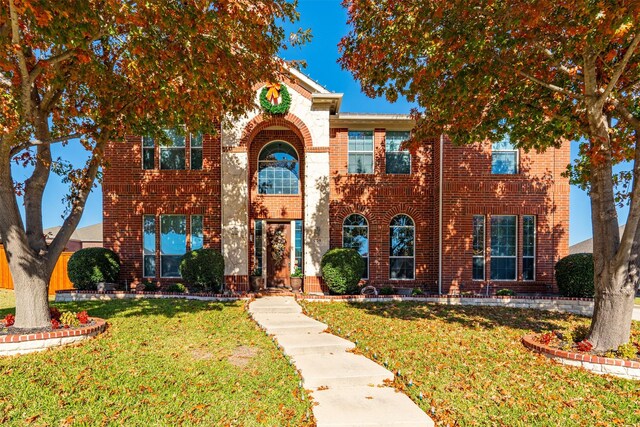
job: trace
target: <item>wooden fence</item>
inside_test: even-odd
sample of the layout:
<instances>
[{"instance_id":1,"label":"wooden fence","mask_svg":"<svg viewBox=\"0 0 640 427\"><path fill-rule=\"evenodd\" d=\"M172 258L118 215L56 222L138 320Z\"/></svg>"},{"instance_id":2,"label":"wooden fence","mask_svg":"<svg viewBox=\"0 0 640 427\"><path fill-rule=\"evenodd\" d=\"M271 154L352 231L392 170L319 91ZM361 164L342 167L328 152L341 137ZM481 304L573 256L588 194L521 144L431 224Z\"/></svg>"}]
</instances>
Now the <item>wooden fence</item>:
<instances>
[{"instance_id":1,"label":"wooden fence","mask_svg":"<svg viewBox=\"0 0 640 427\"><path fill-rule=\"evenodd\" d=\"M72 289L73 287L67 275L67 263L73 252L63 252L60 256L52 274L49 287L49 294L55 294L56 290ZM13 283L12 278L6 258L4 248L0 244L0 289L13 289Z\"/></svg>"}]
</instances>

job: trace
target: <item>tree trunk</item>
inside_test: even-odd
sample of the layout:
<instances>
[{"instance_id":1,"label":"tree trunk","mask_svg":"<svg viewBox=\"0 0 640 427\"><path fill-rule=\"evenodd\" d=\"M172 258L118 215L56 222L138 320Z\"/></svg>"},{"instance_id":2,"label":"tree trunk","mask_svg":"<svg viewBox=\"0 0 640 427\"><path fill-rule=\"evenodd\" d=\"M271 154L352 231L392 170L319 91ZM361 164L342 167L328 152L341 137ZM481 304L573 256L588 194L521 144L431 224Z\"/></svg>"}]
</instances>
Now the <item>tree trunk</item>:
<instances>
[{"instance_id":1,"label":"tree trunk","mask_svg":"<svg viewBox=\"0 0 640 427\"><path fill-rule=\"evenodd\" d=\"M623 279L617 279L612 276L600 278L604 283L596 283L596 295L594 301L594 310L589 337L589 341L593 344L594 349L602 351L613 350L617 349L619 346L628 342L630 336L632 315L634 303L634 291L628 291L626 287Z\"/></svg>"},{"instance_id":2,"label":"tree trunk","mask_svg":"<svg viewBox=\"0 0 640 427\"><path fill-rule=\"evenodd\" d=\"M29 254L25 253L14 247L7 250L11 251L10 268L14 284L14 288L16 300L16 314L14 327L23 329L32 328L42 328L51 326L48 298L48 287L51 274L52 273L46 262L36 259Z\"/></svg>"}]
</instances>

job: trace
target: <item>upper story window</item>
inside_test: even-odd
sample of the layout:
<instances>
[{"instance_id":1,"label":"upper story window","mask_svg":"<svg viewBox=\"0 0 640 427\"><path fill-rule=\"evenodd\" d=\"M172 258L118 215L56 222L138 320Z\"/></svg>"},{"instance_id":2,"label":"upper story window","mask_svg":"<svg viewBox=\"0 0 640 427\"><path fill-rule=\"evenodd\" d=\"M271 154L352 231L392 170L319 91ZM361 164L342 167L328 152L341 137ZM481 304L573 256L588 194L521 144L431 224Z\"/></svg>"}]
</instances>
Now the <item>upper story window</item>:
<instances>
[{"instance_id":1,"label":"upper story window","mask_svg":"<svg viewBox=\"0 0 640 427\"><path fill-rule=\"evenodd\" d=\"M142 166L144 170L150 170L155 168L155 143L153 137L149 136L144 136L142 139Z\"/></svg>"},{"instance_id":2,"label":"upper story window","mask_svg":"<svg viewBox=\"0 0 640 427\"><path fill-rule=\"evenodd\" d=\"M372 174L374 169L373 167L374 157L374 144L373 131L348 131L348 173L359 174Z\"/></svg>"},{"instance_id":3,"label":"upper story window","mask_svg":"<svg viewBox=\"0 0 640 427\"><path fill-rule=\"evenodd\" d=\"M182 170L186 168L185 155L185 150L186 140L185 135L176 130L165 130L165 134L169 141L167 142L163 142L160 147L160 169L173 170Z\"/></svg>"},{"instance_id":4,"label":"upper story window","mask_svg":"<svg viewBox=\"0 0 640 427\"><path fill-rule=\"evenodd\" d=\"M411 174L411 154L406 150L401 149L401 146L404 141L408 140L410 136L410 132L404 131L387 131L385 139L386 174Z\"/></svg>"},{"instance_id":5,"label":"upper story window","mask_svg":"<svg viewBox=\"0 0 640 427\"><path fill-rule=\"evenodd\" d=\"M190 145L191 149L190 166L192 170L201 170L203 162L203 137L202 133L190 134Z\"/></svg>"},{"instance_id":6,"label":"upper story window","mask_svg":"<svg viewBox=\"0 0 640 427\"><path fill-rule=\"evenodd\" d=\"M368 225L367 221L364 216L357 214L351 214L344 219L343 226L343 248L351 248L357 250L365 262L365 269L362 278L367 280L368 276L369 264L369 248Z\"/></svg>"},{"instance_id":7,"label":"upper story window","mask_svg":"<svg viewBox=\"0 0 640 427\"><path fill-rule=\"evenodd\" d=\"M397 279L412 280L415 276L415 228L413 220L407 215L402 214L394 217L390 223L390 279Z\"/></svg>"},{"instance_id":8,"label":"upper story window","mask_svg":"<svg viewBox=\"0 0 640 427\"><path fill-rule=\"evenodd\" d=\"M492 143L492 174L518 174L518 149L507 139L499 142Z\"/></svg>"},{"instance_id":9,"label":"upper story window","mask_svg":"<svg viewBox=\"0 0 640 427\"><path fill-rule=\"evenodd\" d=\"M291 195L299 193L299 167L298 156L294 148L286 142L280 141L275 141L266 145L260 153L258 160L258 194L284 194Z\"/></svg>"}]
</instances>

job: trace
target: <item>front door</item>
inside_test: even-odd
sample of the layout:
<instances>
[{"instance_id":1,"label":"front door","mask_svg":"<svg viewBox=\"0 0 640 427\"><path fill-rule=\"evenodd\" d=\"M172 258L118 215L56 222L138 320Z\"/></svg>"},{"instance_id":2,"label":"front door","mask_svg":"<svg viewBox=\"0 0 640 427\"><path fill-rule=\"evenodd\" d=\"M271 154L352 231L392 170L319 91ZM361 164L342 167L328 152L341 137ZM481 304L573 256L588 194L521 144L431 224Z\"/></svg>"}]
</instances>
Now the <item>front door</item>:
<instances>
[{"instance_id":1,"label":"front door","mask_svg":"<svg viewBox=\"0 0 640 427\"><path fill-rule=\"evenodd\" d=\"M291 270L290 266L291 250L291 225L289 221L285 223L268 223L266 236L267 240L267 286L274 287L289 287Z\"/></svg>"}]
</instances>

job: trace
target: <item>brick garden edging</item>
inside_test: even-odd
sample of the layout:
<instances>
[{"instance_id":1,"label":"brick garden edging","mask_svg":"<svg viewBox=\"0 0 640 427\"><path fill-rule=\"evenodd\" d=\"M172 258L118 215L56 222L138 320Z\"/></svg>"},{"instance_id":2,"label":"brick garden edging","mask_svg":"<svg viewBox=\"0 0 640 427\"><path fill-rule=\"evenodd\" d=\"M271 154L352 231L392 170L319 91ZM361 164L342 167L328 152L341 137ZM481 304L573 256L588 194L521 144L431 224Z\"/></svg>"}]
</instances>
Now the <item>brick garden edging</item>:
<instances>
[{"instance_id":1,"label":"brick garden edging","mask_svg":"<svg viewBox=\"0 0 640 427\"><path fill-rule=\"evenodd\" d=\"M140 299L164 299L169 298L176 299L185 299L209 301L226 301L249 300L249 294L233 295L229 295L208 293L190 293L150 292L116 291L87 291L63 290L56 292L55 302L89 301L100 300Z\"/></svg>"},{"instance_id":2,"label":"brick garden edging","mask_svg":"<svg viewBox=\"0 0 640 427\"><path fill-rule=\"evenodd\" d=\"M567 351L553 348L535 341L533 335L526 335L521 340L522 344L527 348L542 354L565 365L582 367L592 372L599 374L609 374L627 379L640 380L640 362L603 357L586 354Z\"/></svg>"},{"instance_id":3,"label":"brick garden edging","mask_svg":"<svg viewBox=\"0 0 640 427\"><path fill-rule=\"evenodd\" d=\"M513 308L525 308L552 311L565 312L587 316L591 316L593 311L593 299L587 298L550 297L538 296L469 296L447 295L422 295L414 296L392 295L346 295L342 296L304 295L296 295L297 300L325 302L381 302L404 301L426 302L447 305L491 306Z\"/></svg>"},{"instance_id":4,"label":"brick garden edging","mask_svg":"<svg viewBox=\"0 0 640 427\"><path fill-rule=\"evenodd\" d=\"M4 335L0 336L0 356L7 356L42 351L49 348L62 346L82 341L102 333L106 328L107 324L105 320L100 318L90 317L95 323L85 327L70 329L63 328L49 332L44 332L32 334L24 334Z\"/></svg>"}]
</instances>

